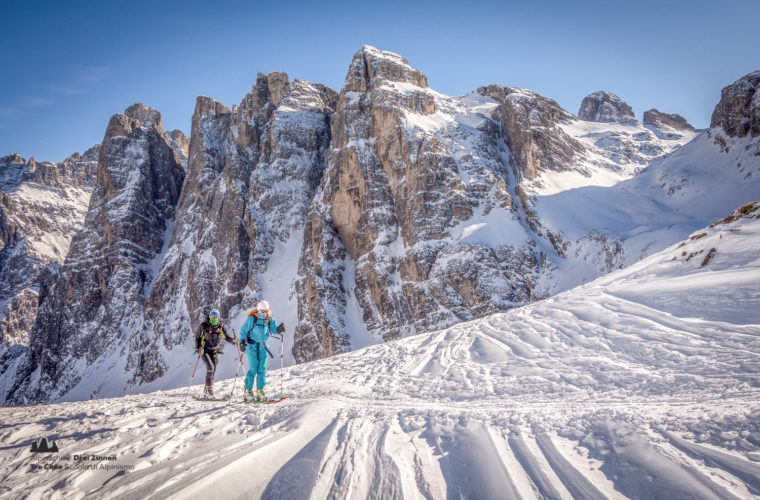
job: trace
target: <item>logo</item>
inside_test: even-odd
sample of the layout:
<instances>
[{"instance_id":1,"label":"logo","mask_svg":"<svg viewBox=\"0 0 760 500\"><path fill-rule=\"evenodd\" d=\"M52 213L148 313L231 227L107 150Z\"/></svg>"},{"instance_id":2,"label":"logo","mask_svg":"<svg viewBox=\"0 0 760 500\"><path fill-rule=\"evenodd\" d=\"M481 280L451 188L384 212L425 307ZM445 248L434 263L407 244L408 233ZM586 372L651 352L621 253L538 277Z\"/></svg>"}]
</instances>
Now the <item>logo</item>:
<instances>
[{"instance_id":1,"label":"logo","mask_svg":"<svg viewBox=\"0 0 760 500\"><path fill-rule=\"evenodd\" d=\"M46 438L43 437L37 441L33 441L31 445L31 453L55 453L59 452L56 442L52 442L52 446L49 446Z\"/></svg>"}]
</instances>

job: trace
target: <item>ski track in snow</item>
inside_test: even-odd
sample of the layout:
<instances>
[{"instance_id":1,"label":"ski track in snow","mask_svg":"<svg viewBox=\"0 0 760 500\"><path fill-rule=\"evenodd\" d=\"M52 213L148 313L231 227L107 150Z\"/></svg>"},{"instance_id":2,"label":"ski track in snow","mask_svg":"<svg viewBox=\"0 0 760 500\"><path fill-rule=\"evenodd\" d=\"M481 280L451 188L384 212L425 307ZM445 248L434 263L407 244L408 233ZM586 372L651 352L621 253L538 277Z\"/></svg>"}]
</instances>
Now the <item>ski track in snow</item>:
<instances>
[{"instance_id":1,"label":"ski track in snow","mask_svg":"<svg viewBox=\"0 0 760 500\"><path fill-rule=\"evenodd\" d=\"M585 286L513 311L302 365L270 371L268 394L288 396L284 402L267 406L185 399L186 388L108 399L0 409L0 496L4 498L265 498L428 498L583 498L760 498L760 283L760 220L710 227L707 233ZM116 456L118 464L135 466L134 470L32 470L32 464L75 464L64 455ZM30 453L30 444L41 437L57 442L60 452L43 461ZM242 392L242 378L217 381L216 393ZM709 265L677 256L717 248ZM732 287L723 286L730 271Z\"/></svg>"}]
</instances>

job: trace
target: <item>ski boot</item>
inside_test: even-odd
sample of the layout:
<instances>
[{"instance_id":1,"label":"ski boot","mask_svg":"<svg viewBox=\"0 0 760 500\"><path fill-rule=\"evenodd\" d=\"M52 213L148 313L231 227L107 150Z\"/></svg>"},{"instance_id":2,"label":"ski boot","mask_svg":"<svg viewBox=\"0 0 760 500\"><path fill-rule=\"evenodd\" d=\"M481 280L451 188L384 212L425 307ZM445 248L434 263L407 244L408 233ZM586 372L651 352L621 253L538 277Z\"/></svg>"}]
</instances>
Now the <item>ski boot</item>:
<instances>
[{"instance_id":1,"label":"ski boot","mask_svg":"<svg viewBox=\"0 0 760 500\"><path fill-rule=\"evenodd\" d=\"M258 388L257 391L256 400L259 401L265 401L266 399L266 397L263 388Z\"/></svg>"},{"instance_id":2,"label":"ski boot","mask_svg":"<svg viewBox=\"0 0 760 500\"><path fill-rule=\"evenodd\" d=\"M212 386L205 386L204 392L203 394L203 398L208 399L214 399L215 397Z\"/></svg>"},{"instance_id":3,"label":"ski boot","mask_svg":"<svg viewBox=\"0 0 760 500\"><path fill-rule=\"evenodd\" d=\"M252 389L245 389L244 394L244 401L249 402L254 401L256 400L256 396Z\"/></svg>"}]
</instances>

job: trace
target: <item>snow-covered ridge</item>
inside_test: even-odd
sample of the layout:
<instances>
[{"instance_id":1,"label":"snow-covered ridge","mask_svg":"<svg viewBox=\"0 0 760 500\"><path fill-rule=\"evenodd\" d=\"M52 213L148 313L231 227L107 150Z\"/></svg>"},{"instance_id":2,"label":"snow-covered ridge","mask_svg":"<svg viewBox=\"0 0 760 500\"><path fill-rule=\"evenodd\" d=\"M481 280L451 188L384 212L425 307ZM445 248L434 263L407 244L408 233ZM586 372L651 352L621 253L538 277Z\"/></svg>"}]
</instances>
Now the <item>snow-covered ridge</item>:
<instances>
[{"instance_id":1,"label":"snow-covered ridge","mask_svg":"<svg viewBox=\"0 0 760 500\"><path fill-rule=\"evenodd\" d=\"M584 143L589 154L570 171L564 172L545 171L536 181L526 185L526 191L532 194L549 195L570 189L586 186L610 186L627 179L642 171L648 164L665 156L694 140L698 133L692 131L664 132L652 125L647 126L637 122L619 123L601 123L579 120L559 125L566 134Z\"/></svg>"},{"instance_id":2,"label":"snow-covered ridge","mask_svg":"<svg viewBox=\"0 0 760 500\"><path fill-rule=\"evenodd\" d=\"M726 219L637 264L582 287L520 309L270 373L269 395L286 395L285 402L267 406L187 401L183 389L134 396L2 410L4 425L0 462L6 471L1 490L6 496L45 495L53 489L69 498L91 497L194 498L205 495L256 498L367 498L380 491L384 498L460 497L469 498L756 498L760 493L760 314L756 306L760 290L760 202L742 207ZM113 456L115 468L36 470L30 491L31 442L43 436L60 448L46 463L73 466L66 454ZM217 393L240 392L240 380L218 381ZM192 357L176 368L187 378L192 370ZM215 473L198 475L198 468L214 462Z\"/></svg>"}]
</instances>

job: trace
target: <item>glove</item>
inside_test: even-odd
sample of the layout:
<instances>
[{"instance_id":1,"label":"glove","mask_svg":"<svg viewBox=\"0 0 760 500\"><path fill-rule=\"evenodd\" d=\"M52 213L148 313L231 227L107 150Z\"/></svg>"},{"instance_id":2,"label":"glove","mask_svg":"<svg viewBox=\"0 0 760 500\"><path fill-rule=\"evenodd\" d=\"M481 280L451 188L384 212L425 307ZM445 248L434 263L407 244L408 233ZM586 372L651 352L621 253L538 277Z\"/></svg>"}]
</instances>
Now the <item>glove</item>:
<instances>
[{"instance_id":1,"label":"glove","mask_svg":"<svg viewBox=\"0 0 760 500\"><path fill-rule=\"evenodd\" d=\"M236 343L240 340L236 337L233 337L231 341L232 343Z\"/></svg>"},{"instance_id":2,"label":"glove","mask_svg":"<svg viewBox=\"0 0 760 500\"><path fill-rule=\"evenodd\" d=\"M201 347L197 349L196 352L199 356L202 356L204 353L204 347Z\"/></svg>"},{"instance_id":3,"label":"glove","mask_svg":"<svg viewBox=\"0 0 760 500\"><path fill-rule=\"evenodd\" d=\"M277 330L276 330L278 334L283 334L285 331L285 327L284 323L280 323L277 328Z\"/></svg>"},{"instance_id":4,"label":"glove","mask_svg":"<svg viewBox=\"0 0 760 500\"><path fill-rule=\"evenodd\" d=\"M245 353L246 351L246 343L240 340L239 347L241 353Z\"/></svg>"}]
</instances>

